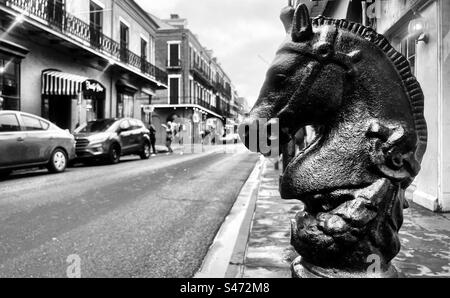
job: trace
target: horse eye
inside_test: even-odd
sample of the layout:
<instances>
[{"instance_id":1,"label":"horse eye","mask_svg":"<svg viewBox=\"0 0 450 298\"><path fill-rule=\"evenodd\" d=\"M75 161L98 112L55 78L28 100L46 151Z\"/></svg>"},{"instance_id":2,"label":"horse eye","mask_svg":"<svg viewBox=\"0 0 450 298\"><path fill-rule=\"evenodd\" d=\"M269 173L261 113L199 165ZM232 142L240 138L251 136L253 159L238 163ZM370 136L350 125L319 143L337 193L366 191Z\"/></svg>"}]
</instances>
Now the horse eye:
<instances>
[{"instance_id":1,"label":"horse eye","mask_svg":"<svg viewBox=\"0 0 450 298\"><path fill-rule=\"evenodd\" d=\"M279 85L277 84L281 84L283 83L287 80L287 76L283 74L277 74L273 76L272 81L273 83Z\"/></svg>"}]
</instances>

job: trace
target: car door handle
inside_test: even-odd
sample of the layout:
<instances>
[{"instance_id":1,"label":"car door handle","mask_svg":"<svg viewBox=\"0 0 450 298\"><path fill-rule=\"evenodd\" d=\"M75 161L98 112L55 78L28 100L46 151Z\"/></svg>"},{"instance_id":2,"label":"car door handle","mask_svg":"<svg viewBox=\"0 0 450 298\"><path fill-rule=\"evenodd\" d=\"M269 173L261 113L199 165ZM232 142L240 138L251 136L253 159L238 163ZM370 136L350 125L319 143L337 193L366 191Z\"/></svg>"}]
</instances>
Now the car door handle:
<instances>
[{"instance_id":1,"label":"car door handle","mask_svg":"<svg viewBox=\"0 0 450 298\"><path fill-rule=\"evenodd\" d=\"M18 137L17 140L19 142L23 142L26 140L22 137Z\"/></svg>"}]
</instances>

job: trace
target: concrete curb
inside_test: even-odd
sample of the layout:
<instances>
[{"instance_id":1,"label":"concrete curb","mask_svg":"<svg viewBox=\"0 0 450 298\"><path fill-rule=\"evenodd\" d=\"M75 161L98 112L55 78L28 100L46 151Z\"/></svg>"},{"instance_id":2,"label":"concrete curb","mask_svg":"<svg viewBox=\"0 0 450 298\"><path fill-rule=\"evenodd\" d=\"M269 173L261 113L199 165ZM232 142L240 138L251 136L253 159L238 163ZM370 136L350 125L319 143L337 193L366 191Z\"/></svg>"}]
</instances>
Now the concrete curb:
<instances>
[{"instance_id":1,"label":"concrete curb","mask_svg":"<svg viewBox=\"0 0 450 298\"><path fill-rule=\"evenodd\" d=\"M251 229L252 220L255 212L258 192L261 180L261 176L264 166L264 157L261 157L242 189L230 213L225 220L207 254L199 271L195 274L194 278L215 278L238 277L245 255L247 244Z\"/></svg>"}]
</instances>

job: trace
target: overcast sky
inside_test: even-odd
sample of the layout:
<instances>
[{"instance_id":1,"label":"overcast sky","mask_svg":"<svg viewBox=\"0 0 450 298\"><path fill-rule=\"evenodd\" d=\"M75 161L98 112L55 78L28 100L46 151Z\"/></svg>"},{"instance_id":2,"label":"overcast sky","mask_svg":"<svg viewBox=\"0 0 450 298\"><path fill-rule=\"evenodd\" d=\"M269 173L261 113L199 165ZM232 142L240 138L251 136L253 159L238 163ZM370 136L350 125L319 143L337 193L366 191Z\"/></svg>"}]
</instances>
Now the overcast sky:
<instances>
[{"instance_id":1,"label":"overcast sky","mask_svg":"<svg viewBox=\"0 0 450 298\"><path fill-rule=\"evenodd\" d=\"M256 99L262 86L268 66L273 59L276 50L281 43L285 36L284 30L279 17L281 9L287 4L287 0L136 0L142 7L162 19L168 18L172 12L188 19L188 27L193 33L198 35L200 41L205 47L213 49L216 56L229 76L241 96L246 97L251 105Z\"/></svg>"}]
</instances>

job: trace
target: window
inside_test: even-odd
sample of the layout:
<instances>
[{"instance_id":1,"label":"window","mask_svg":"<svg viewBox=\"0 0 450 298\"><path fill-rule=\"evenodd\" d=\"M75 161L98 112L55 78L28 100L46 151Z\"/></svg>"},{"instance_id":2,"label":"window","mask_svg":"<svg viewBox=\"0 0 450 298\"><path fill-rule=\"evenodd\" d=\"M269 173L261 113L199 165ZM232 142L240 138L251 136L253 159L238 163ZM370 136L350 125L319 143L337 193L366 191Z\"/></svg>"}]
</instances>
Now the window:
<instances>
[{"instance_id":1,"label":"window","mask_svg":"<svg viewBox=\"0 0 450 298\"><path fill-rule=\"evenodd\" d=\"M155 38L152 36L150 36L150 63L154 65L155 65L156 61Z\"/></svg>"},{"instance_id":2,"label":"window","mask_svg":"<svg viewBox=\"0 0 450 298\"><path fill-rule=\"evenodd\" d=\"M146 61L147 60L148 52L148 43L145 39L141 38L141 58Z\"/></svg>"},{"instance_id":3,"label":"window","mask_svg":"<svg viewBox=\"0 0 450 298\"><path fill-rule=\"evenodd\" d=\"M170 97L169 95L170 104L179 104L180 88L179 89L180 81L180 77L169 77L169 91Z\"/></svg>"},{"instance_id":4,"label":"window","mask_svg":"<svg viewBox=\"0 0 450 298\"><path fill-rule=\"evenodd\" d=\"M101 7L92 1L90 3L90 35L91 45L92 45L96 47L100 47L101 45L101 37L103 29L103 11L102 7Z\"/></svg>"},{"instance_id":5,"label":"window","mask_svg":"<svg viewBox=\"0 0 450 298\"><path fill-rule=\"evenodd\" d=\"M406 37L408 38L403 39L401 45L401 50L402 54L406 57L411 67L411 71L415 76L416 72L415 73L416 65L416 43L414 38L410 38Z\"/></svg>"},{"instance_id":6,"label":"window","mask_svg":"<svg viewBox=\"0 0 450 298\"><path fill-rule=\"evenodd\" d=\"M0 132L14 132L21 131L21 129L17 118L16 115L12 114L3 114L5 115L0 115Z\"/></svg>"},{"instance_id":7,"label":"window","mask_svg":"<svg viewBox=\"0 0 450 298\"><path fill-rule=\"evenodd\" d=\"M19 84L20 80L20 60L9 57L0 55L0 110L20 110L20 88Z\"/></svg>"},{"instance_id":8,"label":"window","mask_svg":"<svg viewBox=\"0 0 450 298\"><path fill-rule=\"evenodd\" d=\"M62 28L64 19L65 4L65 0L49 0L47 3L47 21L51 24L58 27Z\"/></svg>"},{"instance_id":9,"label":"window","mask_svg":"<svg viewBox=\"0 0 450 298\"><path fill-rule=\"evenodd\" d=\"M194 103L194 84L193 79L190 79L189 82L190 82L189 87L189 102L187 102L191 104Z\"/></svg>"},{"instance_id":10,"label":"window","mask_svg":"<svg viewBox=\"0 0 450 298\"><path fill-rule=\"evenodd\" d=\"M169 61L168 66L172 67L176 67L180 66L180 44L178 43L170 43L169 41Z\"/></svg>"},{"instance_id":11,"label":"window","mask_svg":"<svg viewBox=\"0 0 450 298\"><path fill-rule=\"evenodd\" d=\"M24 125L24 129L27 131L39 131L43 130L42 124L40 120L36 118L24 115L22 115L22 120Z\"/></svg>"},{"instance_id":12,"label":"window","mask_svg":"<svg viewBox=\"0 0 450 298\"><path fill-rule=\"evenodd\" d=\"M141 70L144 72L148 71L147 70L148 47L148 43L145 39L141 38Z\"/></svg>"},{"instance_id":13,"label":"window","mask_svg":"<svg viewBox=\"0 0 450 298\"><path fill-rule=\"evenodd\" d=\"M128 50L129 46L129 28L124 23L120 22L120 44L121 60L125 62L128 62L129 54Z\"/></svg>"}]
</instances>

